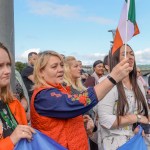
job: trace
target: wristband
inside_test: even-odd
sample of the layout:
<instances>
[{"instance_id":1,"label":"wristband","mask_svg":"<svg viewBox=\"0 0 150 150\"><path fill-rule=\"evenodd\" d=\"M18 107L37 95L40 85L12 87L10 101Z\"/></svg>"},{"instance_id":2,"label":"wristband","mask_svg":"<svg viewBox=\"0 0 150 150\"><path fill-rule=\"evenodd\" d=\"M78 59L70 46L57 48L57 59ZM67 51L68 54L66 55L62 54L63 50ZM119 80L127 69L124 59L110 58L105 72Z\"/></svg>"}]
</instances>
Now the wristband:
<instances>
[{"instance_id":1,"label":"wristband","mask_svg":"<svg viewBox=\"0 0 150 150\"><path fill-rule=\"evenodd\" d=\"M117 83L109 74L107 77L111 83L113 83L115 86Z\"/></svg>"}]
</instances>

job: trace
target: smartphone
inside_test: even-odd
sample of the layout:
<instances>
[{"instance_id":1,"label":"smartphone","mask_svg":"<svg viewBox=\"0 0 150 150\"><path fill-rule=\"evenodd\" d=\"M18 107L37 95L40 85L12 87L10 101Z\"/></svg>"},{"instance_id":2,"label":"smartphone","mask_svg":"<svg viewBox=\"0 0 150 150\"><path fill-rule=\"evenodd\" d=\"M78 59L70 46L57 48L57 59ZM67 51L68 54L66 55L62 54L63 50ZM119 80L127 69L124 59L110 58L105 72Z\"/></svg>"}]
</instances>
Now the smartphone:
<instances>
[{"instance_id":1,"label":"smartphone","mask_svg":"<svg viewBox=\"0 0 150 150\"><path fill-rule=\"evenodd\" d=\"M134 131L134 130L139 124L143 129L145 134L150 134L150 124L136 123L134 123L132 127L132 131Z\"/></svg>"}]
</instances>

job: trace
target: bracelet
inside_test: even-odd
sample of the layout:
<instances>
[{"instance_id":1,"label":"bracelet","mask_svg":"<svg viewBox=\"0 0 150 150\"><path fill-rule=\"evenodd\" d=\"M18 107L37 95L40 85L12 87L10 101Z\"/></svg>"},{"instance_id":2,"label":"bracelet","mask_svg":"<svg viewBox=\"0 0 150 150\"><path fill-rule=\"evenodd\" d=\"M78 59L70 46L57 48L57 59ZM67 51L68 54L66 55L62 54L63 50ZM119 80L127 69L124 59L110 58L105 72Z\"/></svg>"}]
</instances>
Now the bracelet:
<instances>
[{"instance_id":1,"label":"bracelet","mask_svg":"<svg viewBox=\"0 0 150 150\"><path fill-rule=\"evenodd\" d=\"M107 77L111 83L113 83L115 86L117 83L109 74Z\"/></svg>"},{"instance_id":2,"label":"bracelet","mask_svg":"<svg viewBox=\"0 0 150 150\"><path fill-rule=\"evenodd\" d=\"M137 122L139 122L140 124L141 117L142 119L141 115L137 114L136 116L137 118Z\"/></svg>"}]
</instances>

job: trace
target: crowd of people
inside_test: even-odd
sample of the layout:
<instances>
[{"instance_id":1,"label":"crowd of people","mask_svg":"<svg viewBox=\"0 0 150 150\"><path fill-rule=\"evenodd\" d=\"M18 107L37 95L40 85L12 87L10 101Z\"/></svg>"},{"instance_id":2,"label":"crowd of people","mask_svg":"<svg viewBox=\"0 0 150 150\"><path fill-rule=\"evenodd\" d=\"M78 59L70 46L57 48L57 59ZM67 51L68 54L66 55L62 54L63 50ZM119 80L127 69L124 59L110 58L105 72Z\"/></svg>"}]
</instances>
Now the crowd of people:
<instances>
[{"instance_id":1,"label":"crowd of people","mask_svg":"<svg viewBox=\"0 0 150 150\"><path fill-rule=\"evenodd\" d=\"M134 52L128 44L126 50L126 59L125 56L125 45L121 46L113 55L111 52L104 58L104 61L98 60L93 63L93 73L90 75L83 70L81 61L76 59L74 56L65 56L54 51L49 50L38 53L32 52L28 54L28 64L20 74L16 69L15 76L15 92L11 91L10 83L12 60L9 50L0 42L0 150L13 150L16 144L22 139L34 140L32 137L36 129L48 136L62 146L69 150L115 150L117 149L129 140L139 131L138 123L148 124L150 120L149 114L150 113L146 96L147 85L139 74L139 69L136 65ZM142 132L148 149L150 149L150 141L146 133Z\"/></svg>"}]
</instances>

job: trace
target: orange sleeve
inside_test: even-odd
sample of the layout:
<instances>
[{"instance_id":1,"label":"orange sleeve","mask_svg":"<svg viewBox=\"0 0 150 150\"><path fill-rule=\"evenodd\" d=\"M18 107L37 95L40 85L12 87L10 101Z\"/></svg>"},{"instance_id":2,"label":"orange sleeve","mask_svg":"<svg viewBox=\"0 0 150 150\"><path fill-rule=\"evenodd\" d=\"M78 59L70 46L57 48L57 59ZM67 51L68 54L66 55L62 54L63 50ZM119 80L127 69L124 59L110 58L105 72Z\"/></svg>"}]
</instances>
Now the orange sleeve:
<instances>
[{"instance_id":1,"label":"orange sleeve","mask_svg":"<svg viewBox=\"0 0 150 150\"><path fill-rule=\"evenodd\" d=\"M14 149L14 145L11 140L10 137L6 137L6 138L0 140L0 150L13 150Z\"/></svg>"},{"instance_id":2,"label":"orange sleeve","mask_svg":"<svg viewBox=\"0 0 150 150\"><path fill-rule=\"evenodd\" d=\"M11 103L9 103L9 106L13 115L17 121L20 125L27 125L27 121L26 114L24 109L19 101L20 100L15 100Z\"/></svg>"},{"instance_id":3,"label":"orange sleeve","mask_svg":"<svg viewBox=\"0 0 150 150\"><path fill-rule=\"evenodd\" d=\"M27 125L27 120L25 111L23 107L19 101L17 101L15 115L15 117L19 124L23 125Z\"/></svg>"}]
</instances>

